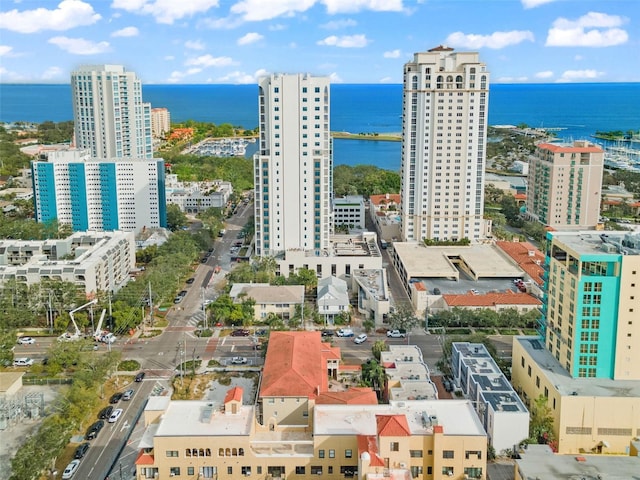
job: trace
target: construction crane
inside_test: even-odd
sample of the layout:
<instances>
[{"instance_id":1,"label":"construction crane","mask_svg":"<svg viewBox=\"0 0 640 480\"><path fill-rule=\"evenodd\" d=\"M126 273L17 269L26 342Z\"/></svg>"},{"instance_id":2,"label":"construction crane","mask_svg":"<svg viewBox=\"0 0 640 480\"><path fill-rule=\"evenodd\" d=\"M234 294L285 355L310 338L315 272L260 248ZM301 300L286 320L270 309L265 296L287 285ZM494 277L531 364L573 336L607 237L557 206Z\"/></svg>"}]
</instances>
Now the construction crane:
<instances>
[{"instance_id":1,"label":"construction crane","mask_svg":"<svg viewBox=\"0 0 640 480\"><path fill-rule=\"evenodd\" d=\"M58 337L58 341L75 341L81 339L82 335L80 330L75 321L73 314L78 311L90 306L97 304L98 300L94 299L89 302L76 308L69 312L70 318L75 330L73 333L67 332Z\"/></svg>"}]
</instances>

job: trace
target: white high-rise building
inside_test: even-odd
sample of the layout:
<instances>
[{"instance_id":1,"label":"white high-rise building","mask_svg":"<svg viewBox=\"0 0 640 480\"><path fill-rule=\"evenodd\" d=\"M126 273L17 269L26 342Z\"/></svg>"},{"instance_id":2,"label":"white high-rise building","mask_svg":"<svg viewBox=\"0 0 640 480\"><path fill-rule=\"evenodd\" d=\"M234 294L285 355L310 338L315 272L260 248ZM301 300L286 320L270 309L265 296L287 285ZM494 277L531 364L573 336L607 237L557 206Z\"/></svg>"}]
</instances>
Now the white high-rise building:
<instances>
[{"instance_id":1,"label":"white high-rise building","mask_svg":"<svg viewBox=\"0 0 640 480\"><path fill-rule=\"evenodd\" d=\"M255 240L256 253L261 256L275 256L291 249L320 251L328 248L331 229L332 163L332 144L330 136L330 87L328 78L300 74L296 75L273 75L259 79L259 114L260 138L259 150L254 157L255 185Z\"/></svg>"},{"instance_id":2,"label":"white high-rise building","mask_svg":"<svg viewBox=\"0 0 640 480\"><path fill-rule=\"evenodd\" d=\"M97 66L82 66L71 74L72 99L74 114L75 143L78 148L90 150L92 157L99 158L122 158L126 157L153 158L151 130L151 107L149 103L142 103L142 84L134 72L125 71L124 67L119 65L99 65Z\"/></svg>"},{"instance_id":3,"label":"white high-rise building","mask_svg":"<svg viewBox=\"0 0 640 480\"><path fill-rule=\"evenodd\" d=\"M485 152L489 89L489 74L484 63L480 63L478 52L455 52L450 48L440 46L425 52L414 54L414 60L404 65L402 166L401 175L401 206L402 236L404 241L419 241L426 238L443 241L467 238L473 241L484 237L487 232L483 219Z\"/></svg>"}]
</instances>

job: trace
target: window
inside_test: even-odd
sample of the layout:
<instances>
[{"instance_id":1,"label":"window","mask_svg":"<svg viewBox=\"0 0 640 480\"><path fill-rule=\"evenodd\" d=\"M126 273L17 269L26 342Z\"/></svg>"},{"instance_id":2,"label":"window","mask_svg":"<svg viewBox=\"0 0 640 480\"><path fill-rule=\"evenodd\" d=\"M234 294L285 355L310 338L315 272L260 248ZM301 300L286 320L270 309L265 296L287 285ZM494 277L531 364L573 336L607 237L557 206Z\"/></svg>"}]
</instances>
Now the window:
<instances>
[{"instance_id":1,"label":"window","mask_svg":"<svg viewBox=\"0 0 640 480\"><path fill-rule=\"evenodd\" d=\"M464 474L469 478L482 478L482 468L480 467L465 467L464 470Z\"/></svg>"},{"instance_id":2,"label":"window","mask_svg":"<svg viewBox=\"0 0 640 480\"><path fill-rule=\"evenodd\" d=\"M170 467L170 475L173 476L180 476L180 467Z\"/></svg>"},{"instance_id":3,"label":"window","mask_svg":"<svg viewBox=\"0 0 640 480\"><path fill-rule=\"evenodd\" d=\"M305 466L296 466L295 469L295 473L299 475L301 475L305 474Z\"/></svg>"},{"instance_id":4,"label":"window","mask_svg":"<svg viewBox=\"0 0 640 480\"><path fill-rule=\"evenodd\" d=\"M233 473L233 468L232 466L228 466L227 469L227 474L232 475Z\"/></svg>"},{"instance_id":5,"label":"window","mask_svg":"<svg viewBox=\"0 0 640 480\"><path fill-rule=\"evenodd\" d=\"M352 458L352 450L350 449L346 449L345 452L345 458Z\"/></svg>"},{"instance_id":6,"label":"window","mask_svg":"<svg viewBox=\"0 0 640 480\"><path fill-rule=\"evenodd\" d=\"M241 473L246 476L251 475L251 466L242 466L241 469Z\"/></svg>"},{"instance_id":7,"label":"window","mask_svg":"<svg viewBox=\"0 0 640 480\"><path fill-rule=\"evenodd\" d=\"M482 456L482 452L480 451L466 451L465 454L465 459L469 459L472 457L474 457L478 459L479 460L481 460Z\"/></svg>"},{"instance_id":8,"label":"window","mask_svg":"<svg viewBox=\"0 0 640 480\"><path fill-rule=\"evenodd\" d=\"M322 466L311 466L311 474L314 475L322 475Z\"/></svg>"},{"instance_id":9,"label":"window","mask_svg":"<svg viewBox=\"0 0 640 480\"><path fill-rule=\"evenodd\" d=\"M410 457L415 458L422 458L423 456L423 451L421 450L410 450Z\"/></svg>"},{"instance_id":10,"label":"window","mask_svg":"<svg viewBox=\"0 0 640 480\"><path fill-rule=\"evenodd\" d=\"M443 450L443 458L448 459L453 459L454 457L454 451L450 450Z\"/></svg>"},{"instance_id":11,"label":"window","mask_svg":"<svg viewBox=\"0 0 640 480\"><path fill-rule=\"evenodd\" d=\"M178 451L176 450L170 450L166 451L166 456L169 457L178 457Z\"/></svg>"},{"instance_id":12,"label":"window","mask_svg":"<svg viewBox=\"0 0 640 480\"><path fill-rule=\"evenodd\" d=\"M335 458L335 450L331 449L329 449L329 458Z\"/></svg>"},{"instance_id":13,"label":"window","mask_svg":"<svg viewBox=\"0 0 640 480\"><path fill-rule=\"evenodd\" d=\"M194 467L187 467L187 475L195 475Z\"/></svg>"},{"instance_id":14,"label":"window","mask_svg":"<svg viewBox=\"0 0 640 480\"><path fill-rule=\"evenodd\" d=\"M318 451L318 457L321 458L325 458L325 451L326 450L322 449Z\"/></svg>"},{"instance_id":15,"label":"window","mask_svg":"<svg viewBox=\"0 0 640 480\"><path fill-rule=\"evenodd\" d=\"M453 476L454 472L454 468L451 466L443 466L442 469L442 474L445 475L449 476Z\"/></svg>"}]
</instances>

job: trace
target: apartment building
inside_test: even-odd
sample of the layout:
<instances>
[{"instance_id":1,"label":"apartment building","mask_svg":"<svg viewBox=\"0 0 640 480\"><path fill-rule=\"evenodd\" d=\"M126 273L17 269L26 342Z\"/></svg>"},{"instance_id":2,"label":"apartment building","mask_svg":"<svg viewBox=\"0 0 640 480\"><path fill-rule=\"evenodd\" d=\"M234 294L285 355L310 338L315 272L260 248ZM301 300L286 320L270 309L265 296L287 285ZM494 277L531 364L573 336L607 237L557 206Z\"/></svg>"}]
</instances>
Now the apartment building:
<instances>
[{"instance_id":1,"label":"apartment building","mask_svg":"<svg viewBox=\"0 0 640 480\"><path fill-rule=\"evenodd\" d=\"M34 285L46 279L70 282L89 296L101 292L116 292L129 281L129 274L135 267L135 241L133 232L114 231L110 232L77 232L64 239L51 239L42 241L0 240L0 285L12 281L29 285Z\"/></svg>"},{"instance_id":2,"label":"apartment building","mask_svg":"<svg viewBox=\"0 0 640 480\"><path fill-rule=\"evenodd\" d=\"M94 230L99 231L121 230L138 232L146 228L166 227L166 202L164 176L164 159L125 158L104 160L92 158L89 151L72 149L64 151L49 152L47 161L32 161L32 175L36 221L44 223L56 220L62 224L69 224L74 231Z\"/></svg>"},{"instance_id":3,"label":"apartment building","mask_svg":"<svg viewBox=\"0 0 640 480\"><path fill-rule=\"evenodd\" d=\"M510 450L517 446L524 440L529 437L529 412L520 399L483 344L479 343L459 342L452 343L451 366L455 384L460 387L465 397L472 401L476 411L487 433L489 441L497 453Z\"/></svg>"},{"instance_id":4,"label":"apartment building","mask_svg":"<svg viewBox=\"0 0 640 480\"><path fill-rule=\"evenodd\" d=\"M151 108L151 122L152 134L153 138L163 138L170 132L171 128L170 117L170 113L167 108Z\"/></svg>"},{"instance_id":5,"label":"apartment building","mask_svg":"<svg viewBox=\"0 0 640 480\"><path fill-rule=\"evenodd\" d=\"M451 48L440 46L427 51L414 54L414 59L404 65L401 183L402 241L419 241L425 238L437 240L478 240L485 237L488 232L483 216L487 121L489 94L489 73L476 52L456 52Z\"/></svg>"},{"instance_id":6,"label":"apartment building","mask_svg":"<svg viewBox=\"0 0 640 480\"><path fill-rule=\"evenodd\" d=\"M175 401L151 399L145 410L146 433L139 446L140 452L136 462L136 479L173 477L229 479L247 476L263 479L303 479L311 476L332 479L405 479L486 478L486 435L470 403L464 400L438 401L420 400L379 405L372 389L357 387L345 389L337 379L341 369L339 349L321 341L320 332L272 332L270 339L256 405L243 405L241 391L235 388L229 390L222 404L200 401Z\"/></svg>"},{"instance_id":7,"label":"apartment building","mask_svg":"<svg viewBox=\"0 0 640 480\"><path fill-rule=\"evenodd\" d=\"M640 362L640 351L637 340L640 335L640 323L636 320L640 306L640 234L614 231L549 232L544 268L545 293L539 327L539 337L522 337L514 340L512 381L527 404L542 395L546 398L554 419L554 428L561 452L626 453L630 440L640 433L640 373L637 366Z\"/></svg>"},{"instance_id":8,"label":"apartment building","mask_svg":"<svg viewBox=\"0 0 640 480\"><path fill-rule=\"evenodd\" d=\"M330 99L329 78L304 74L292 75L270 75L259 80L259 149L254 157L255 185L254 207L255 211L255 249L258 256L275 256L291 249L310 251L328 249L332 220L331 214L332 178L332 144L330 136Z\"/></svg>"},{"instance_id":9,"label":"apartment building","mask_svg":"<svg viewBox=\"0 0 640 480\"><path fill-rule=\"evenodd\" d=\"M365 204L363 196L353 195L333 198L332 203L334 222L334 226L344 225L350 228L363 229L365 228Z\"/></svg>"},{"instance_id":10,"label":"apartment building","mask_svg":"<svg viewBox=\"0 0 640 480\"><path fill-rule=\"evenodd\" d=\"M88 149L94 158L152 158L151 107L149 103L143 103L142 94L142 83L135 73L127 71L120 65L94 65L80 67L71 74L72 99L74 116L75 144L79 149Z\"/></svg>"},{"instance_id":11,"label":"apartment building","mask_svg":"<svg viewBox=\"0 0 640 480\"><path fill-rule=\"evenodd\" d=\"M555 229L571 229L575 230L593 228L599 223L602 182L604 163L604 151L598 146L584 140L575 142L571 145L564 145L545 143L539 144L529 162L526 214L529 218Z\"/></svg>"},{"instance_id":12,"label":"apartment building","mask_svg":"<svg viewBox=\"0 0 640 480\"><path fill-rule=\"evenodd\" d=\"M227 204L233 191L232 183L220 180L197 182L179 182L177 174L166 174L165 188L166 192L167 203L177 205L182 212L196 214L209 208L224 208Z\"/></svg>"}]
</instances>

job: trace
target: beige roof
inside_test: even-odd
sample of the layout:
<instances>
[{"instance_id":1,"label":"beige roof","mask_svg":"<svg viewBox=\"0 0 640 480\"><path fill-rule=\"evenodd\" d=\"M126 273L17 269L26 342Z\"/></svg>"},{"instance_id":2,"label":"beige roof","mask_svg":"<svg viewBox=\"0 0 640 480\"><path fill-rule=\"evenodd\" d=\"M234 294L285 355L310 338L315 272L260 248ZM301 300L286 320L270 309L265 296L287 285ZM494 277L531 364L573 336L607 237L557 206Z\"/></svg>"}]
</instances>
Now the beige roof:
<instances>
[{"instance_id":1,"label":"beige roof","mask_svg":"<svg viewBox=\"0 0 640 480\"><path fill-rule=\"evenodd\" d=\"M0 372L0 393L4 393L8 391L12 387L15 382L19 381L24 374L24 372Z\"/></svg>"},{"instance_id":2,"label":"beige roof","mask_svg":"<svg viewBox=\"0 0 640 480\"><path fill-rule=\"evenodd\" d=\"M287 303L289 304L302 303L304 294L304 286L300 285L276 286L266 285L268 286L245 286L240 292L255 300L257 304L274 304Z\"/></svg>"}]
</instances>

